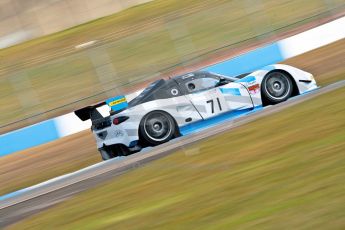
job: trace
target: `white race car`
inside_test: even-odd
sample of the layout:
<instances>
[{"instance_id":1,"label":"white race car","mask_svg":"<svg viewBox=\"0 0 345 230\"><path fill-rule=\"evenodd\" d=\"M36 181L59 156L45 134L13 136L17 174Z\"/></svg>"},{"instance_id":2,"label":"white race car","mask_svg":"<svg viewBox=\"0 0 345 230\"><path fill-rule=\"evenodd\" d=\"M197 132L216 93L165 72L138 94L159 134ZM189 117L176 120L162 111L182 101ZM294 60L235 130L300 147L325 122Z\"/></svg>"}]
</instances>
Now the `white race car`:
<instances>
[{"instance_id":1,"label":"white race car","mask_svg":"<svg viewBox=\"0 0 345 230\"><path fill-rule=\"evenodd\" d=\"M124 156L139 151L144 147L158 145L184 134L184 131L189 129L198 123L198 125L220 116L225 117L233 113L246 112L257 107L280 103L293 96L299 95L318 88L312 74L290 66L279 64L264 67L251 73L233 77L202 71L193 72L166 80L162 79L154 82L134 97L133 94L111 98L104 102L75 111L76 115L83 121L91 118L92 124L91 129L96 139L98 148L104 161L105 160L118 156ZM100 108L105 106L110 112L106 115L102 115Z\"/></svg>"}]
</instances>

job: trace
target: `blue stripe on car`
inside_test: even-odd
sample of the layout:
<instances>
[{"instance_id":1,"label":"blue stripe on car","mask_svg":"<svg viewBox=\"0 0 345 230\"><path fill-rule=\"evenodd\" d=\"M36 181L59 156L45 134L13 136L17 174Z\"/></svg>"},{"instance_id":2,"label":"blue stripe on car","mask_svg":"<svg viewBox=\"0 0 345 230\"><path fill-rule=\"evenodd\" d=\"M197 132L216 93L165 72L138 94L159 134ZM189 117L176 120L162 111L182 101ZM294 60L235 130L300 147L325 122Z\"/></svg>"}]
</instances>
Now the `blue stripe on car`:
<instances>
[{"instance_id":1,"label":"blue stripe on car","mask_svg":"<svg viewBox=\"0 0 345 230\"><path fill-rule=\"evenodd\" d=\"M240 90L237 88L220 88L221 93L226 94L230 94L236 96L241 96Z\"/></svg>"},{"instance_id":2,"label":"blue stripe on car","mask_svg":"<svg viewBox=\"0 0 345 230\"><path fill-rule=\"evenodd\" d=\"M183 136L211 127L220 123L226 121L252 113L262 109L264 108L262 106L258 106L253 109L253 108L244 109L231 111L226 112L220 115L203 120L201 120L188 124L184 126L180 127L180 132Z\"/></svg>"},{"instance_id":3,"label":"blue stripe on car","mask_svg":"<svg viewBox=\"0 0 345 230\"><path fill-rule=\"evenodd\" d=\"M239 80L235 81L236 82L251 82L256 80L257 79L253 76L247 76Z\"/></svg>"}]
</instances>

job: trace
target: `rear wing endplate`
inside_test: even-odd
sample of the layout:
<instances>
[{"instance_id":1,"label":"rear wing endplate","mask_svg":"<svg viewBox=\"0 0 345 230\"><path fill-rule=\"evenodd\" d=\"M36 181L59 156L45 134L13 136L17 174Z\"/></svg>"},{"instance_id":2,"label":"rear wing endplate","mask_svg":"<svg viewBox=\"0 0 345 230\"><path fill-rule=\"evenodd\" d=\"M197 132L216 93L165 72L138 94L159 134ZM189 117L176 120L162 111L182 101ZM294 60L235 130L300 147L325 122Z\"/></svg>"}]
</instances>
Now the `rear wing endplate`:
<instances>
[{"instance_id":1,"label":"rear wing endplate","mask_svg":"<svg viewBox=\"0 0 345 230\"><path fill-rule=\"evenodd\" d=\"M101 103L90 106L85 107L75 111L74 112L76 116L83 121L85 121L89 119L93 118L93 119L101 117L102 118L101 114L96 110L99 106L100 107L107 104L105 103L107 102L101 102Z\"/></svg>"}]
</instances>

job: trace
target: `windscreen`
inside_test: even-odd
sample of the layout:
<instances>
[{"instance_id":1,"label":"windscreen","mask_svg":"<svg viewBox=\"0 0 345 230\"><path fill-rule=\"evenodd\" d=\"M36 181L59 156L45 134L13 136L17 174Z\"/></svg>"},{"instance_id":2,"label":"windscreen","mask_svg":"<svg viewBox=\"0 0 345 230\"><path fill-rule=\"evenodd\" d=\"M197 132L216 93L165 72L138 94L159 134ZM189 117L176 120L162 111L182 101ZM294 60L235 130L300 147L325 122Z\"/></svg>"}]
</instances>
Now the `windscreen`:
<instances>
[{"instance_id":1,"label":"windscreen","mask_svg":"<svg viewBox=\"0 0 345 230\"><path fill-rule=\"evenodd\" d=\"M153 93L154 93L154 91L158 89L165 84L165 80L161 79L152 83L139 94L138 96L128 103L129 105L129 107L131 107L142 103L146 101L144 100Z\"/></svg>"}]
</instances>

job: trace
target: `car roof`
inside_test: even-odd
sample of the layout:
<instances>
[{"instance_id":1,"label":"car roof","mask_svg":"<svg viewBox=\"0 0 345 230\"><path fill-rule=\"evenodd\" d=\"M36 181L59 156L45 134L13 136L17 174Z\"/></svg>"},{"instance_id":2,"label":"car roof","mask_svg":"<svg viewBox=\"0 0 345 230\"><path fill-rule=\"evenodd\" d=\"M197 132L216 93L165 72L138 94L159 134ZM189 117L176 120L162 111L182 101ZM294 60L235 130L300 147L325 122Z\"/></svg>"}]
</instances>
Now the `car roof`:
<instances>
[{"instance_id":1,"label":"car roof","mask_svg":"<svg viewBox=\"0 0 345 230\"><path fill-rule=\"evenodd\" d=\"M148 86L135 98L129 102L129 107L131 107L150 101L157 99L171 98L170 89L179 87L176 85L182 83L191 79L208 77L217 79L226 78L233 80L238 80L235 78L221 75L213 73L206 71L195 71L189 73L173 77L173 78L165 80L166 79L162 79L155 81ZM179 96L184 93L180 91L176 96Z\"/></svg>"},{"instance_id":2,"label":"car roof","mask_svg":"<svg viewBox=\"0 0 345 230\"><path fill-rule=\"evenodd\" d=\"M179 81L188 79L192 77L195 78L199 78L207 76L210 76L211 77L215 75L207 71L195 71L193 72L192 72L185 74L174 77L172 78L175 80Z\"/></svg>"}]
</instances>

